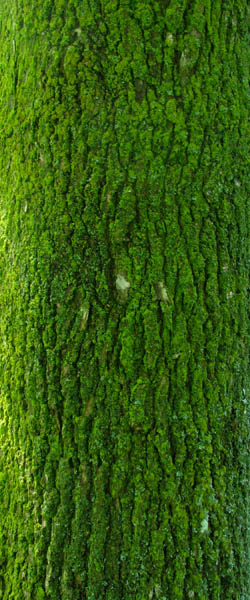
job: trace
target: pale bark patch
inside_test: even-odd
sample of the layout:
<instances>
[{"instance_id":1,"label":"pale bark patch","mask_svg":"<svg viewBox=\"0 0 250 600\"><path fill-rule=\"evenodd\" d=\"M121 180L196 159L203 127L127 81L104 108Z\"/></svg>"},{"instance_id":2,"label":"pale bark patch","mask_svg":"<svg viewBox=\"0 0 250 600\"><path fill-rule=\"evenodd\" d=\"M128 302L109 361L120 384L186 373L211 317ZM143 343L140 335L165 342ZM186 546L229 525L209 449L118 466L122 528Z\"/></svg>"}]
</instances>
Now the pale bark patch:
<instances>
[{"instance_id":1,"label":"pale bark patch","mask_svg":"<svg viewBox=\"0 0 250 600\"><path fill-rule=\"evenodd\" d=\"M128 280L121 274L118 274L116 280L116 287L119 292L126 292L130 288L130 284Z\"/></svg>"},{"instance_id":2,"label":"pale bark patch","mask_svg":"<svg viewBox=\"0 0 250 600\"><path fill-rule=\"evenodd\" d=\"M88 318L89 312L89 308L87 307L82 307L81 310L81 314L80 331L82 331L86 326Z\"/></svg>"},{"instance_id":3,"label":"pale bark patch","mask_svg":"<svg viewBox=\"0 0 250 600\"><path fill-rule=\"evenodd\" d=\"M201 533L206 533L208 530L209 523L208 522L208 515L206 515L202 521L201 524Z\"/></svg>"},{"instance_id":4,"label":"pale bark patch","mask_svg":"<svg viewBox=\"0 0 250 600\"><path fill-rule=\"evenodd\" d=\"M172 46L174 42L174 37L172 33L170 32L169 31L166 35L166 41L168 46Z\"/></svg>"},{"instance_id":5,"label":"pale bark patch","mask_svg":"<svg viewBox=\"0 0 250 600\"><path fill-rule=\"evenodd\" d=\"M155 289L158 300L170 302L168 301L170 300L168 295L167 290L162 281L160 281L155 284Z\"/></svg>"},{"instance_id":6,"label":"pale bark patch","mask_svg":"<svg viewBox=\"0 0 250 600\"><path fill-rule=\"evenodd\" d=\"M160 598L161 590L161 586L157 584L156 583L155 587L154 587L150 590L148 598L151 600L154 598Z\"/></svg>"}]
</instances>

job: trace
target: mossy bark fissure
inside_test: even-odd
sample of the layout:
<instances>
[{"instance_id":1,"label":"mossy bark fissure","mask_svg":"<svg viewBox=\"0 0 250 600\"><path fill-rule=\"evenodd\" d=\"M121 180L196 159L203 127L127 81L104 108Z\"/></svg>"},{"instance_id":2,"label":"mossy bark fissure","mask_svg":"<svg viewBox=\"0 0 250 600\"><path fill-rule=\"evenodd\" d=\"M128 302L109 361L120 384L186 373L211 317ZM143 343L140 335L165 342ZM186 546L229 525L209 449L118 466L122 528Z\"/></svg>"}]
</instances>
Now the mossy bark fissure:
<instances>
[{"instance_id":1,"label":"mossy bark fissure","mask_svg":"<svg viewBox=\"0 0 250 600\"><path fill-rule=\"evenodd\" d=\"M248 168L249 164L247 37L248 10L246 0L143 1L139 0L4 0L0 10L0 121L1 125L0 280L1 381L0 402L0 597L4 600L148 600L246 600L248 591L246 518L248 462L247 453L248 328L247 297L249 254Z\"/></svg>"}]
</instances>

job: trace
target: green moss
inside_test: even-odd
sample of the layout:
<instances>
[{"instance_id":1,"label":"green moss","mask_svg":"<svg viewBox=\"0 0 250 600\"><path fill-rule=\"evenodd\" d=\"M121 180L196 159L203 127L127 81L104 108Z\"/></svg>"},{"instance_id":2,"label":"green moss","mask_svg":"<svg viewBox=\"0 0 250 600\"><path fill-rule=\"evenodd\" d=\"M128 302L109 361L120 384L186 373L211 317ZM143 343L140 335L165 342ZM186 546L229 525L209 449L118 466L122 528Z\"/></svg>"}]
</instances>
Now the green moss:
<instances>
[{"instance_id":1,"label":"green moss","mask_svg":"<svg viewBox=\"0 0 250 600\"><path fill-rule=\"evenodd\" d=\"M245 509L247 502L247 423L246 402L248 313L246 303L248 280L247 231L248 170L247 10L245 1L226 8L219 0L189 3L174 0L145 3L62 0L13 3L3 2L0 25L1 93L0 121L1 125L0 289L1 371L0 419L0 524L1 598L59 600L134 599L235 598L247 596Z\"/></svg>"}]
</instances>

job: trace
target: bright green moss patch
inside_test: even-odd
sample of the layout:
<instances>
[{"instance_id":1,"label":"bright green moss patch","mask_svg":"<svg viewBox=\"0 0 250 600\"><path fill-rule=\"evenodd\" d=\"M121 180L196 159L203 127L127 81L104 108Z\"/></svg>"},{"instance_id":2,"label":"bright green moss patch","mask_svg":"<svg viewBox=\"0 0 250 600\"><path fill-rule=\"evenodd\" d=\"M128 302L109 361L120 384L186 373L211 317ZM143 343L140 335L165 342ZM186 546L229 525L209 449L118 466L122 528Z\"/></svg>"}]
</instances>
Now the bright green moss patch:
<instances>
[{"instance_id":1,"label":"bright green moss patch","mask_svg":"<svg viewBox=\"0 0 250 600\"><path fill-rule=\"evenodd\" d=\"M248 331L248 168L247 5L236 0L227 7L219 0L154 2L51 0L32 2L2 2L0 21L1 106L0 299L0 373L0 597L4 600L102 600L187 600L243 600L248 593L246 511L248 499L247 415Z\"/></svg>"}]
</instances>

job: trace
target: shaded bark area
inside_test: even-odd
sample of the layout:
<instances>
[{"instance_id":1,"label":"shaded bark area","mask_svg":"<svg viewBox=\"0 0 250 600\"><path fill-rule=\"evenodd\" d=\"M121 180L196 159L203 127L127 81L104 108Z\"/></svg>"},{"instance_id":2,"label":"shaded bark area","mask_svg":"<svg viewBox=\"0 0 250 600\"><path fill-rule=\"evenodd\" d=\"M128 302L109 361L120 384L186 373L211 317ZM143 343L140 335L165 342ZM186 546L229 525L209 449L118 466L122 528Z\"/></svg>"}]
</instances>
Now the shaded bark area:
<instances>
[{"instance_id":1,"label":"shaded bark area","mask_svg":"<svg viewBox=\"0 0 250 600\"><path fill-rule=\"evenodd\" d=\"M191 1L67 0L8 1L3 3L0 26L1 130L0 288L1 368L0 426L1 496L0 536L1 590L2 600L84 600L187 600L246 600L248 591L246 514L247 494L247 372L248 198L247 45L247 2Z\"/></svg>"}]
</instances>

